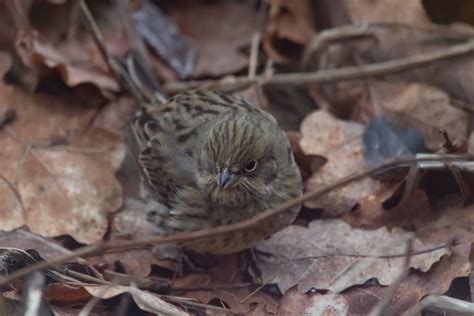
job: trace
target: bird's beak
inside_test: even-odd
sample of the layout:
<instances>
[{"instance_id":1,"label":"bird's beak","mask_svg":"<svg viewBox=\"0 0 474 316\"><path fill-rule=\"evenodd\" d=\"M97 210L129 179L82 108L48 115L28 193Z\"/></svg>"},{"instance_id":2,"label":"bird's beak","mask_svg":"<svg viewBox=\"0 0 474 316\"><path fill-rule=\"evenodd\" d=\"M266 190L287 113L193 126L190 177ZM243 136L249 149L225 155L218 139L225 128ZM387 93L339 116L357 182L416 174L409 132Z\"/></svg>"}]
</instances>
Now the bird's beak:
<instances>
[{"instance_id":1,"label":"bird's beak","mask_svg":"<svg viewBox=\"0 0 474 316\"><path fill-rule=\"evenodd\" d=\"M225 190L227 188L231 186L237 181L239 175L231 174L228 168L224 168L222 172L220 174L220 178L219 185L221 190Z\"/></svg>"}]
</instances>

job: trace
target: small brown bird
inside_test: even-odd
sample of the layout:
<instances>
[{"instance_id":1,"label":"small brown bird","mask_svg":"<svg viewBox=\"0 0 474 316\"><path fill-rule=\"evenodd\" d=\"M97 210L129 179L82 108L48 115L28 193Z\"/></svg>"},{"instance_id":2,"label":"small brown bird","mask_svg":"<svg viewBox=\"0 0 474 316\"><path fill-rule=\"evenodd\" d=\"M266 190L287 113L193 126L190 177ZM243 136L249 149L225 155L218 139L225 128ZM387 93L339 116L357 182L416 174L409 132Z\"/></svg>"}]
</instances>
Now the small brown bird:
<instances>
[{"instance_id":1,"label":"small brown bird","mask_svg":"<svg viewBox=\"0 0 474 316\"><path fill-rule=\"evenodd\" d=\"M302 194L302 180L291 150L288 138L271 115L241 99L221 93L206 91L189 91L175 96L157 110L134 118L127 128L129 143L142 175L142 197L146 204L145 210L149 221L153 223L159 234L198 230L210 227L240 222ZM270 218L264 225L242 235L224 236L196 240L182 244L187 249L206 254L225 254L237 252L289 225L296 218L299 206Z\"/></svg>"}]
</instances>

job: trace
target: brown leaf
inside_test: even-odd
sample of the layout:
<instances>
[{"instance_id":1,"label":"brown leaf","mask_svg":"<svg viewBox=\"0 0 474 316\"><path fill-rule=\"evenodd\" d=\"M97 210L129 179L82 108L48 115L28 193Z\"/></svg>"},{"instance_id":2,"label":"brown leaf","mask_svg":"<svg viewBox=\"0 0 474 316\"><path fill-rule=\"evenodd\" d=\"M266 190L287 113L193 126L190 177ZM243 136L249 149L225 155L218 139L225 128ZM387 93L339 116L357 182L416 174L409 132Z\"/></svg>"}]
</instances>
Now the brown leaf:
<instances>
[{"instance_id":1,"label":"brown leaf","mask_svg":"<svg viewBox=\"0 0 474 316\"><path fill-rule=\"evenodd\" d=\"M128 120L131 118L134 111L137 110L137 106L136 101L132 98L128 96L121 96L116 99L112 100L103 107L99 113L95 116L93 125L101 128L118 135L123 135L123 128Z\"/></svg>"},{"instance_id":2,"label":"brown leaf","mask_svg":"<svg viewBox=\"0 0 474 316\"><path fill-rule=\"evenodd\" d=\"M9 107L16 112L17 119L0 133L2 176L9 182L3 181L0 188L3 203L0 209L2 220L0 225L2 230L11 230L22 225L27 225L32 232L47 236L55 236L69 234L81 243L91 243L101 238L107 230L107 214L116 211L122 203L122 192L121 187L114 175L125 153L125 147L122 141L116 136L96 128L87 130L88 125L96 110L68 99L39 94L30 94L16 87L0 84L0 113L4 113ZM16 195L21 196L21 203Z\"/></svg>"},{"instance_id":3,"label":"brown leaf","mask_svg":"<svg viewBox=\"0 0 474 316\"><path fill-rule=\"evenodd\" d=\"M313 2L304 0L300 1L279 0L270 2L270 7L267 28L263 38L263 46L267 54L277 61L283 62L289 59L295 59L299 57L297 53L302 51L301 47L307 43L316 30L315 20L316 12L316 7ZM295 44L300 45L299 50Z\"/></svg>"},{"instance_id":4,"label":"brown leaf","mask_svg":"<svg viewBox=\"0 0 474 316\"><path fill-rule=\"evenodd\" d=\"M300 172L304 181L311 177L315 171L319 169L323 165L327 162L327 159L322 156L316 155L305 155L301 148L299 144L301 137L300 133L289 131L287 135L289 139L296 162L300 170Z\"/></svg>"},{"instance_id":5,"label":"brown leaf","mask_svg":"<svg viewBox=\"0 0 474 316\"><path fill-rule=\"evenodd\" d=\"M418 25L429 24L430 20L424 8L424 6L421 0L409 1L405 2L394 0L390 0L381 2L369 0L343 0L343 8L350 17L352 23L375 22L395 22Z\"/></svg>"},{"instance_id":6,"label":"brown leaf","mask_svg":"<svg viewBox=\"0 0 474 316\"><path fill-rule=\"evenodd\" d=\"M361 199L358 208L351 212L344 214L342 218L352 226L367 228L376 228L386 226L390 228L395 227L417 227L425 225L428 219L432 219L434 215L426 194L423 190L419 189L411 193L409 198L403 203L389 209L384 209L383 204L386 200L384 196L379 195Z\"/></svg>"},{"instance_id":7,"label":"brown leaf","mask_svg":"<svg viewBox=\"0 0 474 316\"><path fill-rule=\"evenodd\" d=\"M469 270L469 265L464 254L467 250L465 245L461 247L454 247L452 255L443 257L440 262L434 265L428 272L424 273L415 272L410 274L399 286L385 308L381 312L382 315L400 315L412 308L425 296L429 294L444 294L449 288L453 279L457 277L466 276ZM354 315L367 314L380 300L386 293L386 288L376 285L368 285L355 287L341 293L350 304L349 315Z\"/></svg>"},{"instance_id":8,"label":"brown leaf","mask_svg":"<svg viewBox=\"0 0 474 316\"><path fill-rule=\"evenodd\" d=\"M301 126L301 136L300 145L303 152L307 155L318 155L326 157L329 161L309 179L307 183L307 191L314 190L358 171L365 167L363 157L363 145L362 140L363 126L357 123L338 120L328 113L324 111L315 111L304 120ZM327 213L333 216L339 215L352 209L361 198L370 196L382 188L382 184L375 180L368 178L340 190L329 193L323 197L316 200L310 200L305 202L306 206L312 208L324 208Z\"/></svg>"},{"instance_id":9,"label":"brown leaf","mask_svg":"<svg viewBox=\"0 0 474 316\"><path fill-rule=\"evenodd\" d=\"M77 87L84 84L89 84L97 87L104 96L112 98L112 93L120 91L120 86L109 70L92 36L91 32L82 19L80 7L70 2L50 4L36 1L30 8L23 7L27 21L38 35L29 40L27 48L16 48L21 54L23 62L36 70L41 76L46 77L56 73L60 75L66 84L71 87ZM123 18L117 4L90 3L91 10L103 36L103 43L111 56L121 56L130 48L125 25L128 20Z\"/></svg>"},{"instance_id":10,"label":"brown leaf","mask_svg":"<svg viewBox=\"0 0 474 316\"><path fill-rule=\"evenodd\" d=\"M92 297L82 286L74 285L70 285L63 283L50 283L44 290L43 294L45 299L51 302L65 304L70 303L77 304L81 302L85 303Z\"/></svg>"},{"instance_id":11,"label":"brown leaf","mask_svg":"<svg viewBox=\"0 0 474 316\"><path fill-rule=\"evenodd\" d=\"M332 315L336 316L349 315L349 303L343 295L330 293L326 294L304 294L299 292L296 287L294 287L287 291L281 300L278 309L278 315Z\"/></svg>"},{"instance_id":12,"label":"brown leaf","mask_svg":"<svg viewBox=\"0 0 474 316\"><path fill-rule=\"evenodd\" d=\"M388 285L394 282L404 269L404 256L406 252L406 240L408 232L397 228L390 231L385 228L369 231L353 229L341 220L317 220L311 222L308 228L293 225L275 234L268 240L262 241L257 244L256 249L272 255L257 262L263 273L263 278L277 284L283 293L290 288L296 285L301 292L307 292L310 288L327 289L334 287L342 289L358 284L362 284L372 278L376 278L380 284ZM414 252L424 252L413 256L410 262L410 267L423 271L427 270L444 255L450 252L445 247L438 249L439 243L416 239L414 243ZM346 270L357 264L365 264L358 273L352 274Z\"/></svg>"},{"instance_id":13,"label":"brown leaf","mask_svg":"<svg viewBox=\"0 0 474 316\"><path fill-rule=\"evenodd\" d=\"M148 291L145 291L132 287L117 285L112 286L92 285L88 285L83 288L93 296L102 299L109 299L124 293L130 293L136 303L142 310L163 315L190 315L171 304L164 301L159 296Z\"/></svg>"},{"instance_id":14,"label":"brown leaf","mask_svg":"<svg viewBox=\"0 0 474 316\"><path fill-rule=\"evenodd\" d=\"M141 7L133 13L133 19L137 33L141 35L154 50L159 57L166 61L169 66L177 73L180 79L184 79L192 73L194 64L194 60L196 53L191 44L189 39L179 34L177 27L162 11L160 8L149 1L141 1Z\"/></svg>"},{"instance_id":15,"label":"brown leaf","mask_svg":"<svg viewBox=\"0 0 474 316\"><path fill-rule=\"evenodd\" d=\"M200 291L185 292L185 296L197 299L201 302L207 304L211 303L216 300L223 306L228 305L233 312L240 313L247 315L253 311L257 306L261 306L267 314L276 314L277 305L276 301L266 294L260 291L252 295L249 299L244 302L240 302L252 292L250 289L226 289L224 290Z\"/></svg>"},{"instance_id":16,"label":"brown leaf","mask_svg":"<svg viewBox=\"0 0 474 316\"><path fill-rule=\"evenodd\" d=\"M3 247L11 247L18 248L26 250L33 249L38 252L43 259L47 260L59 257L59 256L70 255L72 252L53 240L44 238L40 236L33 234L25 229L19 229L14 231L8 232L4 231L0 232L0 245Z\"/></svg>"},{"instance_id":17,"label":"brown leaf","mask_svg":"<svg viewBox=\"0 0 474 316\"><path fill-rule=\"evenodd\" d=\"M109 74L107 69L102 65L97 65L90 62L94 59L91 54L99 54L94 42L89 39L87 42L70 41L59 44L35 41L32 54L32 58L39 67L45 67L49 69L57 69L68 86L74 87L84 83L90 83L96 86L107 96L112 92L118 92L120 88L115 78Z\"/></svg>"},{"instance_id":18,"label":"brown leaf","mask_svg":"<svg viewBox=\"0 0 474 316\"><path fill-rule=\"evenodd\" d=\"M371 81L370 89L371 93L371 102L375 112L379 111L386 117L394 121L401 126L415 127L422 133L426 146L432 150L438 150L444 142L443 134L439 131L446 131L452 141L467 139L468 123L468 116L466 112L452 105L448 94L434 87L419 83L391 83L380 81Z\"/></svg>"},{"instance_id":19,"label":"brown leaf","mask_svg":"<svg viewBox=\"0 0 474 316\"><path fill-rule=\"evenodd\" d=\"M361 56L358 65L380 62L441 51L452 48L454 43L462 44L471 37L474 30L471 26L460 30L454 27L443 29L430 28L422 29L399 26L374 27L372 31L375 40L369 46L366 41L352 47L352 53ZM387 77L394 81L421 82L425 84L432 85L444 91L450 96L471 104L474 100L474 93L469 84L474 63L473 54L471 53L441 60L437 60L422 67L416 67L410 70L391 75Z\"/></svg>"},{"instance_id":20,"label":"brown leaf","mask_svg":"<svg viewBox=\"0 0 474 316\"><path fill-rule=\"evenodd\" d=\"M192 77L213 76L219 76L236 72L245 68L248 64L248 58L238 52L245 45L249 45L251 40L252 34L256 31L257 13L248 3L242 2L228 2L226 1L209 4L204 2L182 1L174 2L164 3L165 8L170 17L177 23L182 33L191 38L193 45L197 51L197 58Z\"/></svg>"}]
</instances>

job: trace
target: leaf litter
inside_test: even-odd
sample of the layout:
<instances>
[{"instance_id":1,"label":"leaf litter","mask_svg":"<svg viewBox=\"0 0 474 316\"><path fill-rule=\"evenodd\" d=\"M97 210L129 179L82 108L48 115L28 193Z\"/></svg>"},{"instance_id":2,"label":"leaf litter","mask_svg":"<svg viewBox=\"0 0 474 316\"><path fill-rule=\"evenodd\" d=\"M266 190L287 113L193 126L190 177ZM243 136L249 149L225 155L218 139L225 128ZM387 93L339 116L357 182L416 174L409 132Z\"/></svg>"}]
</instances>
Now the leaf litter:
<instances>
[{"instance_id":1,"label":"leaf litter","mask_svg":"<svg viewBox=\"0 0 474 316\"><path fill-rule=\"evenodd\" d=\"M202 86L217 83L217 88L248 97L275 115L288 134L307 192L316 191L373 164L396 158L405 153L413 157L424 151L441 156L438 164L418 163L418 169L403 168L375 174L315 199L308 199L294 224L255 245L253 259L245 263L239 255L196 259L205 263L198 273L180 265L181 250L173 245L124 248L117 252L97 253L80 260L72 259L59 270L65 278L51 280L44 289L44 299L57 316L89 309L92 315L119 312L125 315L163 314L186 315L235 313L252 315L319 314L353 315L370 313L383 300L382 315L399 315L417 308L420 301L429 294L451 295L461 291L465 298L471 272L472 222L472 170L457 163L443 163L443 154L472 154L472 50L414 66L404 71L385 73L385 62L448 50L457 45L469 45L473 30L469 24L444 26L431 23L438 20L435 1L415 1L405 6L396 1L268 1L261 43L252 44L252 36L259 31L259 1L173 2L163 0L89 4L103 34L103 44L113 58L121 59L129 49L138 50L161 84L186 83L190 77ZM14 259L27 266L36 260L50 260L71 254L83 245L97 246L102 239L127 243L151 238L156 233L145 218L139 198L138 177L124 145L123 126L141 105L118 81L97 46L79 7L71 1L34 2L4 6L2 24L0 35L0 72L4 79L0 84L0 164L0 248L6 263ZM287 86L265 86L272 75L334 70L355 65L360 73L367 65L378 67L379 75L301 85L297 78ZM20 306L22 278L1 294L9 306ZM231 86L246 75L250 64L255 64L259 83ZM38 256L24 262L12 255L12 249L37 251ZM473 22L458 12L445 10L444 20ZM257 48L256 61L249 60L251 50Z\"/></svg>"}]
</instances>

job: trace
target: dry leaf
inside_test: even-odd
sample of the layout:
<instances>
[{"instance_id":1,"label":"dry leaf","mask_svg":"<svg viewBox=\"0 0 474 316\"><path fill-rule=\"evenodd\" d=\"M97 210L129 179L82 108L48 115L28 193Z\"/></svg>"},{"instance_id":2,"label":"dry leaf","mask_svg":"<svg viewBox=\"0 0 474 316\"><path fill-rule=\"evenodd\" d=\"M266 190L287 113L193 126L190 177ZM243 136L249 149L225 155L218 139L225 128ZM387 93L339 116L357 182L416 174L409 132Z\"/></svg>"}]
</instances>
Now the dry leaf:
<instances>
[{"instance_id":1,"label":"dry leaf","mask_svg":"<svg viewBox=\"0 0 474 316\"><path fill-rule=\"evenodd\" d=\"M253 291L250 289L221 289L223 290L203 291L194 291L185 293L186 297L194 298L205 304L209 304L216 301L223 306L229 306L229 308L232 312L247 315L257 308L257 306L261 306L265 312L265 315L271 314L275 314L277 309L277 302L268 295L260 291L254 294L244 302L241 301L248 296Z\"/></svg>"},{"instance_id":2,"label":"dry leaf","mask_svg":"<svg viewBox=\"0 0 474 316\"><path fill-rule=\"evenodd\" d=\"M96 109L67 99L39 94L32 95L16 87L0 84L0 113L4 113L8 109L14 109L17 119L0 133L0 143L3 149L0 155L2 163L2 175L5 179L0 186L0 193L4 202L0 208L1 217L5 219L1 223L1 230L11 230L26 224L32 232L45 236L72 235L78 242L91 243L100 239L107 231L107 214L116 211L122 203L122 190L114 174L117 170L125 153L125 147L122 140L116 136L96 128L87 130L87 127Z\"/></svg>"},{"instance_id":3,"label":"dry leaf","mask_svg":"<svg viewBox=\"0 0 474 316\"><path fill-rule=\"evenodd\" d=\"M294 1L284 0L270 1L270 7L268 17L267 28L263 38L263 46L266 52L272 59L280 62L284 62L293 59L297 59L302 51L302 47L307 43L316 30L316 20L315 16L317 11L315 3L307 0Z\"/></svg>"},{"instance_id":4,"label":"dry leaf","mask_svg":"<svg viewBox=\"0 0 474 316\"><path fill-rule=\"evenodd\" d=\"M371 196L364 198L359 201L359 205L357 209L351 212L344 214L342 218L352 226L367 228L376 228L386 226L390 228L395 227L410 227L410 228L422 226L426 224L428 220L433 218L434 214L428 200L427 194L422 189L416 189L403 204L399 204L389 209L383 207L383 203L389 198L383 195Z\"/></svg>"},{"instance_id":5,"label":"dry leaf","mask_svg":"<svg viewBox=\"0 0 474 316\"><path fill-rule=\"evenodd\" d=\"M327 163L307 181L307 191L316 190L343 177L347 176L359 171L364 167L362 135L363 131L363 126L357 123L338 120L328 113L323 111L316 111L306 117L301 126L301 136L300 145L303 152L307 155L318 155L323 156L328 159ZM332 192L316 200L310 200L305 202L306 206L312 208L324 208L327 213L333 216L339 215L352 209L361 198L373 195L384 186L376 180L368 178L340 190Z\"/></svg>"},{"instance_id":6,"label":"dry leaf","mask_svg":"<svg viewBox=\"0 0 474 316\"><path fill-rule=\"evenodd\" d=\"M203 2L180 1L176 2L164 3L167 13L178 25L181 32L191 38L193 45L197 51L196 65L192 74L193 77L212 76L220 76L236 72L248 66L248 57L238 52L242 47L250 44L252 34L256 31L257 19L257 12L246 2L233 2L221 1L211 4Z\"/></svg>"},{"instance_id":7,"label":"dry leaf","mask_svg":"<svg viewBox=\"0 0 474 316\"><path fill-rule=\"evenodd\" d=\"M0 243L1 247L8 247L19 248L24 250L33 249L38 252L41 257L46 260L55 258L66 255L70 255L72 252L58 243L53 240L44 238L34 234L26 230L22 229L19 229L14 231L8 232L4 231L0 231Z\"/></svg>"},{"instance_id":8,"label":"dry leaf","mask_svg":"<svg viewBox=\"0 0 474 316\"><path fill-rule=\"evenodd\" d=\"M372 22L395 22L409 24L425 25L431 22L425 10L422 0L401 1L397 0L386 0L382 1L364 0L343 0L343 7L353 23Z\"/></svg>"},{"instance_id":9,"label":"dry leaf","mask_svg":"<svg viewBox=\"0 0 474 316\"><path fill-rule=\"evenodd\" d=\"M326 294L304 294L299 292L296 288L292 288L285 293L282 298L279 305L278 310L278 315L321 315L342 316L349 315L349 303L343 295L330 293Z\"/></svg>"},{"instance_id":10,"label":"dry leaf","mask_svg":"<svg viewBox=\"0 0 474 316\"><path fill-rule=\"evenodd\" d=\"M112 92L118 92L120 87L115 78L108 73L108 69L101 65L96 65L91 63L92 58L90 54L99 54L94 42L89 40L87 43L74 41L66 42L59 44L35 41L32 54L32 58L38 66L42 66L51 69L57 69L68 86L73 87L85 83L90 83L99 88L107 97Z\"/></svg>"},{"instance_id":11,"label":"dry leaf","mask_svg":"<svg viewBox=\"0 0 474 316\"><path fill-rule=\"evenodd\" d=\"M194 61L196 53L189 39L180 35L176 25L163 13L160 8L149 1L141 1L141 8L133 13L133 20L137 31L147 42L154 50L156 54L167 62L168 65L178 74L179 78L183 79L189 76L193 72Z\"/></svg>"},{"instance_id":12,"label":"dry leaf","mask_svg":"<svg viewBox=\"0 0 474 316\"><path fill-rule=\"evenodd\" d=\"M372 278L376 278L380 284L388 285L394 282L403 271L406 251L406 240L410 232L395 228L390 231L386 228L369 231L358 229L353 229L347 224L340 220L317 220L311 222L308 228L293 225L275 234L268 240L262 241L257 244L256 249L272 255L263 257L257 263L263 273L263 279L277 284L283 293L296 284L301 292L307 292L310 288L323 289L329 289L335 287L342 289L358 284L362 284ZM423 252L411 257L410 267L423 271L427 270L444 255L450 252L445 247L439 248L440 244L416 239L414 243L414 252ZM367 264L357 273L350 274L349 268L361 262ZM369 256L373 261L363 261Z\"/></svg>"},{"instance_id":13,"label":"dry leaf","mask_svg":"<svg viewBox=\"0 0 474 316\"><path fill-rule=\"evenodd\" d=\"M415 127L422 133L426 146L433 151L439 149L444 142L443 135L439 132L443 130L447 132L451 140L467 139L468 123L468 116L466 112L456 107L451 104L449 95L439 89L423 84L415 83L411 84L403 83L392 83L380 81L372 81L370 86L371 96L371 102L376 111L380 111L383 115L402 126Z\"/></svg>"},{"instance_id":14,"label":"dry leaf","mask_svg":"<svg viewBox=\"0 0 474 316\"><path fill-rule=\"evenodd\" d=\"M179 309L173 305L162 300L159 296L148 291L145 291L132 287L117 285L112 286L96 285L87 285L83 288L93 296L102 299L109 299L124 293L130 293L132 296L135 302L142 310L161 315L189 315L189 314Z\"/></svg>"},{"instance_id":15,"label":"dry leaf","mask_svg":"<svg viewBox=\"0 0 474 316\"><path fill-rule=\"evenodd\" d=\"M68 304L86 303L92 296L81 286L77 285L71 285L63 283L50 283L45 287L43 294L44 298L49 302L53 303Z\"/></svg>"},{"instance_id":16,"label":"dry leaf","mask_svg":"<svg viewBox=\"0 0 474 316\"><path fill-rule=\"evenodd\" d=\"M412 308L427 294L444 294L449 288L453 279L459 277L468 275L469 267L466 256L460 254L466 252L466 245L453 250L452 256L445 256L426 273L412 273L402 282L396 290L391 299L381 313L383 315L400 315ZM356 315L367 314L380 300L386 293L387 288L377 285L368 285L364 286L356 286L342 293L342 294L349 303L349 315Z\"/></svg>"}]
</instances>

